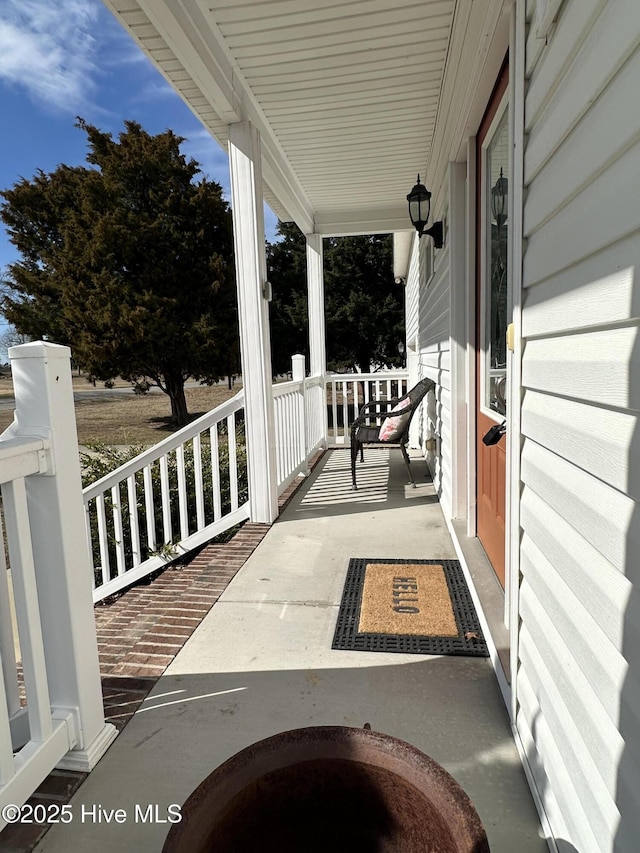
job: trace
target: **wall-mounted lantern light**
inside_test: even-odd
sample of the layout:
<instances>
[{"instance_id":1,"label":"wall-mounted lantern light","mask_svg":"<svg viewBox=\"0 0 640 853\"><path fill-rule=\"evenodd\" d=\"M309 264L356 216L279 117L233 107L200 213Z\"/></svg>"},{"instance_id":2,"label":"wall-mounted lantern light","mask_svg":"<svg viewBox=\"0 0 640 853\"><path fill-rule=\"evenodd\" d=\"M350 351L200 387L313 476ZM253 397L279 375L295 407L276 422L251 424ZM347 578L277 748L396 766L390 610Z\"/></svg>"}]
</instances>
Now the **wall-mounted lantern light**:
<instances>
[{"instance_id":1,"label":"wall-mounted lantern light","mask_svg":"<svg viewBox=\"0 0 640 853\"><path fill-rule=\"evenodd\" d=\"M421 182L418 173L417 182L407 197L410 218L420 237L425 233L433 237L435 248L442 248L443 244L443 221L435 222L430 229L426 229L430 211L430 206L431 194Z\"/></svg>"},{"instance_id":2,"label":"wall-mounted lantern light","mask_svg":"<svg viewBox=\"0 0 640 853\"><path fill-rule=\"evenodd\" d=\"M503 176L503 171L501 167L500 175L491 191L491 208L493 217L498 227L504 225L507 219L508 211L508 179Z\"/></svg>"}]
</instances>

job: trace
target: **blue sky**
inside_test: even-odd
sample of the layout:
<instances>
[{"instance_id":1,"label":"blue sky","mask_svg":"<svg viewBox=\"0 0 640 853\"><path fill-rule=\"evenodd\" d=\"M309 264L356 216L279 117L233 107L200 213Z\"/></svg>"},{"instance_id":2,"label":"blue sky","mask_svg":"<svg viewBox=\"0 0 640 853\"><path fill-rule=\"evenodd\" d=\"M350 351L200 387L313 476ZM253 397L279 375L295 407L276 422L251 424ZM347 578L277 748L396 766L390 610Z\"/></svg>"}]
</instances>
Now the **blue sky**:
<instances>
[{"instance_id":1,"label":"blue sky","mask_svg":"<svg viewBox=\"0 0 640 853\"><path fill-rule=\"evenodd\" d=\"M39 168L50 173L61 163L76 165L86 161L86 134L73 126L77 115L117 138L125 119L137 120L149 133L156 134L168 128L187 139L181 148L184 154L197 160L206 176L220 183L229 198L229 174L226 154L99 0L0 0L0 112L3 129L0 135L0 190L9 188L22 177L31 178ZM0 222L0 271L18 256L9 242L4 227ZM267 208L266 227L267 239L273 239L276 218Z\"/></svg>"}]
</instances>

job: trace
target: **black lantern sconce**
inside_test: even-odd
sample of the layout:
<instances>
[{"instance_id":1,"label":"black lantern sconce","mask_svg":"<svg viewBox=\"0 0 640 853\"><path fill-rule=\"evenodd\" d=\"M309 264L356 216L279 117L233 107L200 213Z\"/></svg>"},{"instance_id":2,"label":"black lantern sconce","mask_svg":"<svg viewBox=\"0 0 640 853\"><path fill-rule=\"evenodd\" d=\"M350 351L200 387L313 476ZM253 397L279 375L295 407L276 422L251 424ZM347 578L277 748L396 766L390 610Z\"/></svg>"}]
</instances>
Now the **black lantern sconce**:
<instances>
[{"instance_id":1,"label":"black lantern sconce","mask_svg":"<svg viewBox=\"0 0 640 853\"><path fill-rule=\"evenodd\" d=\"M434 223L431 228L427 229L426 228L430 212L430 206L431 194L421 182L418 173L417 182L407 197L410 218L420 237L426 234L432 236L435 248L442 248L443 244L443 222L439 221Z\"/></svg>"},{"instance_id":2,"label":"black lantern sconce","mask_svg":"<svg viewBox=\"0 0 640 853\"><path fill-rule=\"evenodd\" d=\"M492 214L496 224L499 228L506 223L508 215L508 179L503 176L503 171L501 167L500 175L491 191L491 206Z\"/></svg>"}]
</instances>

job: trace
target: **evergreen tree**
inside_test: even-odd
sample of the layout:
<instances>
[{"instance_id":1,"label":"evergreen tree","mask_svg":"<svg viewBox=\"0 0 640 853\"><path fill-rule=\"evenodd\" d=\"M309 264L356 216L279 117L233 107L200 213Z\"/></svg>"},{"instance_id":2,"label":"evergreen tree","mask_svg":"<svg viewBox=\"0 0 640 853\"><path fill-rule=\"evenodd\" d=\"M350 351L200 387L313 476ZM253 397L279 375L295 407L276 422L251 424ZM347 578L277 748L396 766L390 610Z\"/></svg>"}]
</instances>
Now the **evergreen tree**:
<instances>
[{"instance_id":1,"label":"evergreen tree","mask_svg":"<svg viewBox=\"0 0 640 853\"><path fill-rule=\"evenodd\" d=\"M6 318L23 334L70 345L75 359L99 379L148 377L170 397L173 422L180 426L189 419L183 387L188 376L210 382L238 369L238 343L231 215L219 184L203 179L197 180L198 164L180 153L181 138L169 130L152 137L137 122L127 121L117 140L79 118L77 126L88 135L87 167L60 166L49 175L39 170L32 180L22 179L0 195L4 198L0 214L22 258L10 266L1 306Z\"/></svg>"},{"instance_id":2,"label":"evergreen tree","mask_svg":"<svg viewBox=\"0 0 640 853\"><path fill-rule=\"evenodd\" d=\"M267 260L268 278L272 285L272 300L270 306L270 330L272 357L272 368L274 375L284 374L291 370L291 356L297 353L304 354L308 363L309 359L307 299L306 257L306 245L305 238L295 224L278 222L277 233L283 239L267 244Z\"/></svg>"},{"instance_id":3,"label":"evergreen tree","mask_svg":"<svg viewBox=\"0 0 640 853\"><path fill-rule=\"evenodd\" d=\"M398 343L404 339L403 291L394 283L392 265L392 240L390 235L325 238L323 248L324 256L325 311L327 367L341 371L349 369L365 372L384 366L400 366ZM271 308L272 352L274 372L283 372L289 369L291 355L296 352L308 353L306 253L304 236L294 224L279 224L278 230L281 240L267 246L269 277L274 290Z\"/></svg>"}]
</instances>

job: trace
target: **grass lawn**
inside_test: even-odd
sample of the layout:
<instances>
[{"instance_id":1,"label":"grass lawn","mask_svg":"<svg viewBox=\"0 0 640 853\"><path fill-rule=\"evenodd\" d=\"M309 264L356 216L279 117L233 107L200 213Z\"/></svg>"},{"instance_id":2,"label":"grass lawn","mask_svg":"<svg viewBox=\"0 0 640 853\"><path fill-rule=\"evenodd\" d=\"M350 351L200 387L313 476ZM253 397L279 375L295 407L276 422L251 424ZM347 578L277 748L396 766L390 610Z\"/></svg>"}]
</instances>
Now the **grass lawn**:
<instances>
[{"instance_id":1,"label":"grass lawn","mask_svg":"<svg viewBox=\"0 0 640 853\"><path fill-rule=\"evenodd\" d=\"M145 444L155 444L175 430L169 425L170 407L169 398L164 394L135 395L133 391L108 397L105 392L104 399L80 399L75 405L79 445L95 442L118 445ZM240 391L241 385L237 383L230 392L225 382L215 386L187 388L185 392L190 415L194 417L209 411ZM13 411L0 411L0 431L4 430L13 420ZM77 391L93 387L85 381L73 383Z\"/></svg>"}]
</instances>

